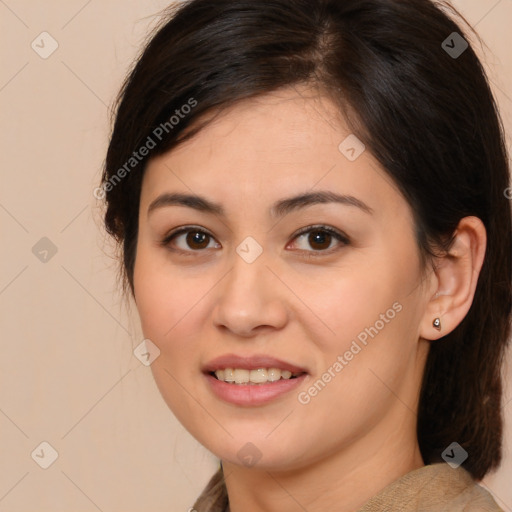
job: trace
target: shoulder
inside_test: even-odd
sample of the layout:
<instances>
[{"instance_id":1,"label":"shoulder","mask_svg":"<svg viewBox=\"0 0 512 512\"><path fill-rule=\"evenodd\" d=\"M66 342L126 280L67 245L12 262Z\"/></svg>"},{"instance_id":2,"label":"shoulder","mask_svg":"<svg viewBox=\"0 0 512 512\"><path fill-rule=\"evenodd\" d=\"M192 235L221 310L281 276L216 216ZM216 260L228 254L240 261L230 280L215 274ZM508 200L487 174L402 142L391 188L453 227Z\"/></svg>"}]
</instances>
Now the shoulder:
<instances>
[{"instance_id":1,"label":"shoulder","mask_svg":"<svg viewBox=\"0 0 512 512\"><path fill-rule=\"evenodd\" d=\"M445 463L436 463L412 471L390 484L367 502L358 512L374 512L379 511L410 512L503 512L488 491L476 483L468 472L461 467L453 468Z\"/></svg>"},{"instance_id":2,"label":"shoulder","mask_svg":"<svg viewBox=\"0 0 512 512\"><path fill-rule=\"evenodd\" d=\"M473 481L472 484L469 484L466 489L448 503L446 505L442 510L448 512L454 511L469 512L504 512L499 506L488 491Z\"/></svg>"}]
</instances>

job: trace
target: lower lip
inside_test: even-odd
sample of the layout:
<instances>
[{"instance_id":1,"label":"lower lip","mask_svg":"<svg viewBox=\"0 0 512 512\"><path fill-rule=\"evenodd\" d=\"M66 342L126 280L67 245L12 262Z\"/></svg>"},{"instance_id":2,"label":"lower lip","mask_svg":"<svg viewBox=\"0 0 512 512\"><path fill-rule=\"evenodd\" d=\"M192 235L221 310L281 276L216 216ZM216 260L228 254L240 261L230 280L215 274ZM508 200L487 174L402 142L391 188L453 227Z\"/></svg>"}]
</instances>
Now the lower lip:
<instances>
[{"instance_id":1,"label":"lower lip","mask_svg":"<svg viewBox=\"0 0 512 512\"><path fill-rule=\"evenodd\" d=\"M290 392L302 384L308 374L302 374L301 376L291 379L281 379L272 383L260 384L238 384L228 383L221 381L209 374L204 374L212 390L217 397L227 402L241 406L256 406L268 403Z\"/></svg>"}]
</instances>

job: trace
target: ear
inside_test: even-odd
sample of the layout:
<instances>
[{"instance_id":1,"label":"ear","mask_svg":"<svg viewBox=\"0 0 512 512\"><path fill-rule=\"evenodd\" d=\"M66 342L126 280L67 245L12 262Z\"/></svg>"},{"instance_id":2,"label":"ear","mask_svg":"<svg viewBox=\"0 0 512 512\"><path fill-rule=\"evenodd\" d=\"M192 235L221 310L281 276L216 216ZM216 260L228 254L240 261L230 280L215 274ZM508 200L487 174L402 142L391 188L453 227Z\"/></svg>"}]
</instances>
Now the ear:
<instances>
[{"instance_id":1,"label":"ear","mask_svg":"<svg viewBox=\"0 0 512 512\"><path fill-rule=\"evenodd\" d=\"M438 339L450 333L460 324L468 312L472 304L478 279L483 263L486 249L487 239L485 226L479 218L471 216L463 218L460 222L455 232L455 238L447 255L437 258L431 279L432 287L434 293L428 302L420 326L420 336L425 339L430 340ZM440 321L440 331L434 327L433 322L438 317Z\"/></svg>"}]
</instances>

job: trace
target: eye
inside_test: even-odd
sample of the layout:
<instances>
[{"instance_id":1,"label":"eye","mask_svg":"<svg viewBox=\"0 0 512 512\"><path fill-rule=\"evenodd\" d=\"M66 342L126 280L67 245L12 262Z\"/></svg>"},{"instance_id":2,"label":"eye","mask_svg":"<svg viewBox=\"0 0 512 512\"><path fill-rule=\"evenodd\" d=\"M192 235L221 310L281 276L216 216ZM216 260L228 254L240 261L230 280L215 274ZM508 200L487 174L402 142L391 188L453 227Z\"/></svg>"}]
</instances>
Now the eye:
<instances>
[{"instance_id":1,"label":"eye","mask_svg":"<svg viewBox=\"0 0 512 512\"><path fill-rule=\"evenodd\" d=\"M171 246L171 241L176 245L179 252L187 253L196 252L209 248L217 248L221 247L218 243L212 247L210 245L214 239L213 236L201 229L189 226L180 228L168 234L162 242L162 246Z\"/></svg>"},{"instance_id":2,"label":"eye","mask_svg":"<svg viewBox=\"0 0 512 512\"><path fill-rule=\"evenodd\" d=\"M341 246L350 244L350 241L347 236L342 233L327 226L320 225L318 226L310 226L302 229L295 235L294 240L300 240L306 243L298 249L308 252L307 257L313 256L319 256L332 253L333 252L333 241L334 243L334 250L337 250L336 244ZM309 245L313 250L309 250L305 245Z\"/></svg>"},{"instance_id":3,"label":"eye","mask_svg":"<svg viewBox=\"0 0 512 512\"><path fill-rule=\"evenodd\" d=\"M339 245L343 246L351 243L348 237L342 233L327 226L321 225L305 227L293 236L293 240L300 240L307 243L313 250L302 247L298 249L304 252L306 257L314 257L332 253L337 250L336 242L333 251L333 242L337 241ZM214 243L215 239L212 235L200 228L192 226L178 228L170 233L162 240L161 245L165 247L169 247L173 250L189 255L211 248L222 248L218 242Z\"/></svg>"}]
</instances>

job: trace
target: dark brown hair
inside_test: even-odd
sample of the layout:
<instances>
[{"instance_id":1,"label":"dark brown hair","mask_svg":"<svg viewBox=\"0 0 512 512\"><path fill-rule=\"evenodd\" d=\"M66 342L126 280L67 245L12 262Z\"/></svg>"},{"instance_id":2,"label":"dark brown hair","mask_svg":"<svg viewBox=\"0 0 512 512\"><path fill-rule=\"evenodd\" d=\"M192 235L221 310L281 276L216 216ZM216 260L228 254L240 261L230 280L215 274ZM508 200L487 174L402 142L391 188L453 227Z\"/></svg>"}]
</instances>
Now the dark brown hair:
<instances>
[{"instance_id":1,"label":"dark brown hair","mask_svg":"<svg viewBox=\"0 0 512 512\"><path fill-rule=\"evenodd\" d=\"M126 80L118 98L114 126L104 168L103 185L106 195L105 226L122 246L124 277L132 292L141 185L147 160L170 150L202 129L204 115L232 105L236 102L296 84L309 83L320 86L339 107L351 129L367 146L402 192L413 210L419 250L424 262L435 253L435 248L447 248L458 222L465 216L479 216L488 231L487 251L471 310L459 326L451 333L431 345L421 390L417 432L424 463L440 462L442 451L455 440L470 454L463 466L478 480L501 462L502 422L502 388L501 367L510 328L512 264L511 207L504 193L509 184L508 165L502 124L486 75L471 45L458 56L446 50L455 46L452 33L465 34L440 5L428 0L190 0L171 12L150 40ZM139 148L151 146L147 155L141 158Z\"/></svg>"}]
</instances>

